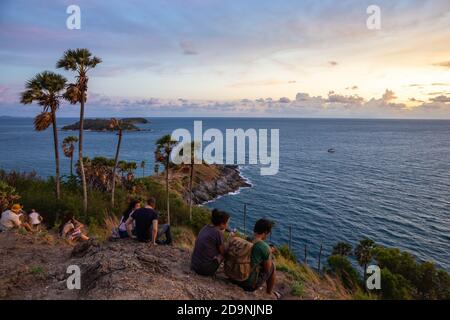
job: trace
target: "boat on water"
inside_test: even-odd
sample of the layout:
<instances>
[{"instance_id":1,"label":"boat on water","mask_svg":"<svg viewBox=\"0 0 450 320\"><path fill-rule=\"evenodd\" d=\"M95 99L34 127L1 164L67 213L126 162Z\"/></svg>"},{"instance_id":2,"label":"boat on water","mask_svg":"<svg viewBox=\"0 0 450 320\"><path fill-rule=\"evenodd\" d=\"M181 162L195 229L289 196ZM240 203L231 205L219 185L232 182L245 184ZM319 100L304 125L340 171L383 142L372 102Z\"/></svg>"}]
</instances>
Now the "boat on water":
<instances>
[{"instance_id":1,"label":"boat on water","mask_svg":"<svg viewBox=\"0 0 450 320\"><path fill-rule=\"evenodd\" d=\"M335 153L335 149L334 148L330 148L329 150L328 148L328 153Z\"/></svg>"}]
</instances>

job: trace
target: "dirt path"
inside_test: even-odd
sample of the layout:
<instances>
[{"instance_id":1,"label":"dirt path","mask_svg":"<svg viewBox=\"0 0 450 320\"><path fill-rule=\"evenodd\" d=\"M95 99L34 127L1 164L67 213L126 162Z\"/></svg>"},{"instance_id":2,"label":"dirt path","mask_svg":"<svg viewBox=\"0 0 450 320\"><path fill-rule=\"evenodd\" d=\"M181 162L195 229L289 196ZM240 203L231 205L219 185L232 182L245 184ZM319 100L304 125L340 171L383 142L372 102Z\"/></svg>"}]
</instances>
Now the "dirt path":
<instances>
[{"instance_id":1,"label":"dirt path","mask_svg":"<svg viewBox=\"0 0 450 320\"><path fill-rule=\"evenodd\" d=\"M64 261L69 260L72 249L69 245L55 242L54 237L45 234L23 235L13 232L0 232L0 299L69 299L73 297L73 292L66 292L70 290L64 290L65 286L65 272Z\"/></svg>"}]
</instances>

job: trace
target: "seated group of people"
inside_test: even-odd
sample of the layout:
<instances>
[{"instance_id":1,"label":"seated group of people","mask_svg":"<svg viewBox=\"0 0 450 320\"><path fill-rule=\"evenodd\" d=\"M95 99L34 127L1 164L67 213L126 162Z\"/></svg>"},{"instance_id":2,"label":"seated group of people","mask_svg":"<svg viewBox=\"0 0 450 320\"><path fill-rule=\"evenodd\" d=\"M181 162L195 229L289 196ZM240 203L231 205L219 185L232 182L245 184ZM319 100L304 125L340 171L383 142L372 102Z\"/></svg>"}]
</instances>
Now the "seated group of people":
<instances>
[{"instance_id":1,"label":"seated group of people","mask_svg":"<svg viewBox=\"0 0 450 320\"><path fill-rule=\"evenodd\" d=\"M240 286L247 291L254 291L266 284L266 292L269 294L274 293L277 298L280 298L280 294L273 290L275 282L275 265L271 256L275 251L275 247L271 246L265 241L270 234L274 223L266 219L261 219L257 221L253 229L254 235L252 239L241 239L237 237L234 232L229 231L228 224L231 217L225 212L214 209L212 212L211 224L203 227L197 237L191 261L191 269L200 275L209 276L214 276L223 261L224 263L225 274L229 277L232 282ZM231 232L227 241L225 241L224 232L226 231Z\"/></svg>"},{"instance_id":2,"label":"seated group of people","mask_svg":"<svg viewBox=\"0 0 450 320\"><path fill-rule=\"evenodd\" d=\"M30 232L40 231L43 220L43 217L33 208L28 214L23 210L23 206L15 203L10 209L3 212L0 219L0 231L5 231L22 228ZM69 216L61 227L60 231L61 237L70 241L75 241L79 240L86 241L90 239L82 231L84 225L78 221L73 216Z\"/></svg>"},{"instance_id":3,"label":"seated group of people","mask_svg":"<svg viewBox=\"0 0 450 320\"><path fill-rule=\"evenodd\" d=\"M247 291L254 291L266 284L266 290L268 294L274 293L278 299L280 294L272 290L275 283L275 265L271 256L275 249L265 242L271 232L273 223L265 219L258 220L254 227L254 238L246 240L236 237L235 233L230 231L228 226L230 217L226 212L213 209L211 219L211 223L203 227L197 237L191 261L191 269L201 276L213 276L224 262L225 272L232 282L240 286ZM160 244L170 245L172 241L170 226L166 224L159 225L158 214L155 210L156 200L150 196L142 209L140 201L132 201L122 216L117 229L118 237L123 238L135 238L141 242L150 242L155 245ZM248 254L246 271L240 272L241 267L237 266L238 272L233 272L233 251L237 256L241 255L240 250L247 250L244 255ZM229 240L225 241L225 230L230 233Z\"/></svg>"},{"instance_id":4,"label":"seated group of people","mask_svg":"<svg viewBox=\"0 0 450 320\"><path fill-rule=\"evenodd\" d=\"M275 265L272 258L275 248L271 246L265 241L271 232L273 223L265 219L258 220L254 227L254 235L252 239L243 239L236 237L235 233L230 231L228 226L230 217L226 212L213 209L211 219L211 223L203 227L197 237L191 260L191 269L201 276L214 276L223 262L225 272L232 282L240 286L247 291L254 291L266 284L266 290L268 294L272 293L275 282ZM155 245L159 244L172 245L172 236L169 224L158 224L158 214L155 210L156 199L152 197L148 197L143 208L139 201L132 201L120 220L118 232L120 238L135 238L141 242L150 242ZM0 222L0 232L22 227L29 231L38 231L43 220L42 216L33 209L28 215L19 204L14 204L11 209L2 212ZM61 227L61 236L70 241L86 241L90 238L82 232L84 225L71 215ZM229 237L225 242L225 231L229 232ZM279 292L273 292L278 298Z\"/></svg>"},{"instance_id":5,"label":"seated group of people","mask_svg":"<svg viewBox=\"0 0 450 320\"><path fill-rule=\"evenodd\" d=\"M135 200L131 202L129 206L122 216L118 228L118 234L120 238L135 238L141 242L150 242L153 244L157 244L172 245L172 236L169 224L159 224L158 219L158 214L155 209L156 203L156 199L153 197L149 197L146 201L144 206L142 209L140 201Z\"/></svg>"},{"instance_id":6,"label":"seated group of people","mask_svg":"<svg viewBox=\"0 0 450 320\"><path fill-rule=\"evenodd\" d=\"M31 232L39 231L43 219L41 215L33 208L28 214L24 211L22 206L18 204L14 204L10 209L5 211L1 213L0 224L0 231L6 231L17 228L23 228L28 231Z\"/></svg>"}]
</instances>

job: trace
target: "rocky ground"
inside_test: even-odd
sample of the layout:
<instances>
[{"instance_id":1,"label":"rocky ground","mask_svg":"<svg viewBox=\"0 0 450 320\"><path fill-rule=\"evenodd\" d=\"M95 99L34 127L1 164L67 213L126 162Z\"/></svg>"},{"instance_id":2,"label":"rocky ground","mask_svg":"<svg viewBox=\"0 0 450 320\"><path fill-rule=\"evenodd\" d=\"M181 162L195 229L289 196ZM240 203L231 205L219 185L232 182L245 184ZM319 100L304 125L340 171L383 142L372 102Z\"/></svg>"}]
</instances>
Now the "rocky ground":
<instances>
[{"instance_id":1,"label":"rocky ground","mask_svg":"<svg viewBox=\"0 0 450 320\"><path fill-rule=\"evenodd\" d=\"M0 263L0 299L196 299L273 299L275 296L267 295L263 290L253 293L247 293L227 281L223 273L219 273L215 279L196 275L189 268L190 250L169 246L154 246L138 243L132 240L123 240L101 244L92 241L73 247L60 241L55 242L54 237L38 235L24 235L12 232L1 232L0 237L0 255L2 259ZM66 279L70 275L66 273L68 265L78 265L81 270L81 290L67 290ZM277 289L287 290L281 283Z\"/></svg>"}]
</instances>

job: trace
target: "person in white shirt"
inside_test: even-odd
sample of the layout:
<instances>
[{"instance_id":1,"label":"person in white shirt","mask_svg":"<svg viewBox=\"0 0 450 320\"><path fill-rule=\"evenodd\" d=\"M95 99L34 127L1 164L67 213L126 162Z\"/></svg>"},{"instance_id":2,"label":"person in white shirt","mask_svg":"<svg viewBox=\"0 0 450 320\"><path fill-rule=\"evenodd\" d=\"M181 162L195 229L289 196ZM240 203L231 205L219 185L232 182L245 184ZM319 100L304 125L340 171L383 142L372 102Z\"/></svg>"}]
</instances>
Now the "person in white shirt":
<instances>
[{"instance_id":1,"label":"person in white shirt","mask_svg":"<svg viewBox=\"0 0 450 320\"><path fill-rule=\"evenodd\" d=\"M129 205L128 207L123 214L119 223L118 229L119 237L122 238L128 238L129 236L127 229L126 222L131 214L135 211L141 208L141 204L139 200L132 200ZM134 225L133 228L134 230Z\"/></svg>"},{"instance_id":2,"label":"person in white shirt","mask_svg":"<svg viewBox=\"0 0 450 320\"><path fill-rule=\"evenodd\" d=\"M14 228L24 227L26 230L30 231L31 229L29 224L27 223L22 223L20 219L20 218L22 214L22 206L18 204L14 204L11 209L12 210L7 210L2 213L0 221L0 228L2 231L6 231L10 230Z\"/></svg>"},{"instance_id":3,"label":"person in white shirt","mask_svg":"<svg viewBox=\"0 0 450 320\"><path fill-rule=\"evenodd\" d=\"M40 226L43 220L42 216L34 209L32 209L28 216L32 227L35 230L39 230L40 228Z\"/></svg>"}]
</instances>

